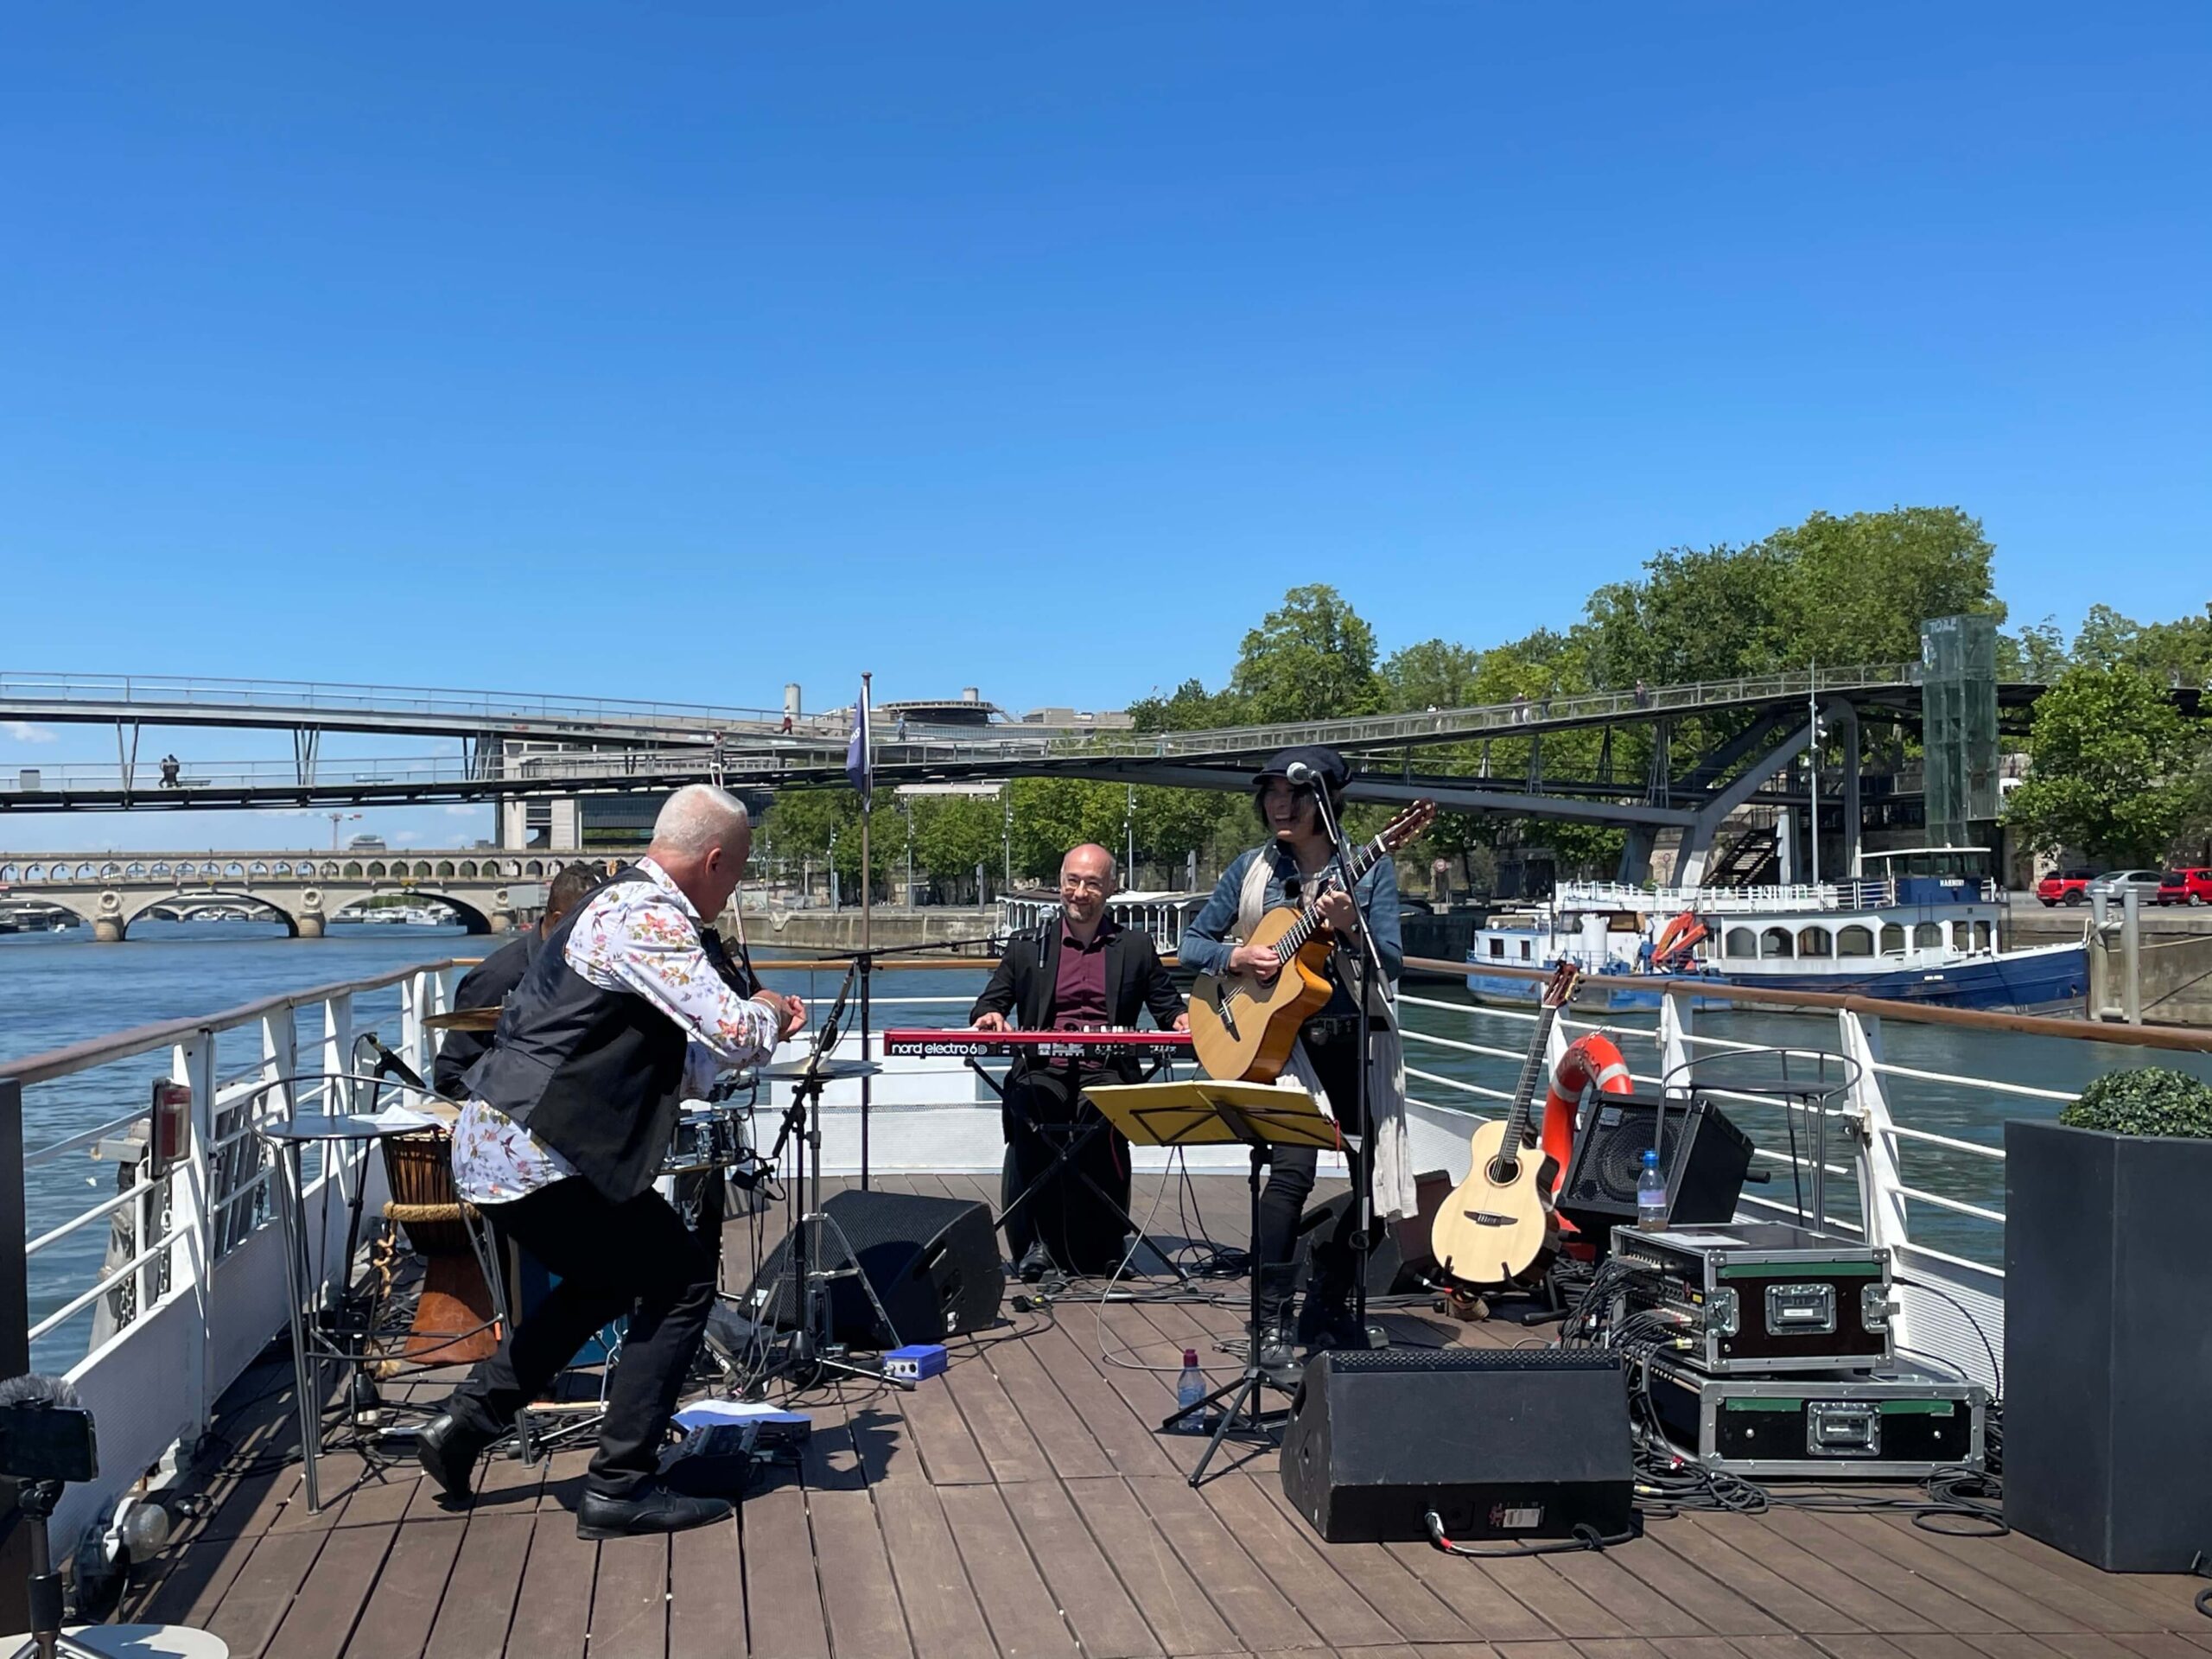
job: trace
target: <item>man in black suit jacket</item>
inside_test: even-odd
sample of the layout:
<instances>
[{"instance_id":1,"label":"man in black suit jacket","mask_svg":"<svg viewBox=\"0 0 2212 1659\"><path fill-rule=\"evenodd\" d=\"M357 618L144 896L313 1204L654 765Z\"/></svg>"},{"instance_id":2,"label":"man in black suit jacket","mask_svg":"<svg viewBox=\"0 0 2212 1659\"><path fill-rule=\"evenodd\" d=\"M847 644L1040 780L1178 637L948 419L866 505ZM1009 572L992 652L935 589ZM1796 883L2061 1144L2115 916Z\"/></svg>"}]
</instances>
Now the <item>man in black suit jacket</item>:
<instances>
[{"instance_id":1,"label":"man in black suit jacket","mask_svg":"<svg viewBox=\"0 0 2212 1659\"><path fill-rule=\"evenodd\" d=\"M1115 859L1104 847L1087 843L1067 853L1060 872L1061 912L1041 926L1014 936L969 1017L978 1030L1133 1028L1145 1009L1162 1029L1188 1030L1188 1014L1147 933L1120 926L1105 912L1116 885ZM1078 1167L1126 1208L1129 1179L1128 1143L1117 1131L1094 1135L1071 1165L1027 1200L1007 1224L1008 1243L1024 1278L1033 1282L1053 1265L1070 1272L1110 1272L1123 1253L1124 1225L1072 1172ZM1096 1110L1080 1097L1088 1084L1106 1080L1136 1081L1140 1065L1135 1056L1120 1056L1096 1068L1024 1058L1010 1067L1002 1115L1008 1144L1001 1203L1008 1205L1052 1166L1054 1141L1033 1126L1077 1124Z\"/></svg>"},{"instance_id":2,"label":"man in black suit jacket","mask_svg":"<svg viewBox=\"0 0 2212 1659\"><path fill-rule=\"evenodd\" d=\"M572 862L558 872L549 887L544 911L538 923L478 963L455 987L452 1005L455 1010L500 1007L521 981L543 939L578 903L604 881L605 872L582 862ZM465 1099L464 1075L492 1045L492 1032L451 1031L446 1033L432 1071L432 1086L441 1095L454 1101Z\"/></svg>"}]
</instances>

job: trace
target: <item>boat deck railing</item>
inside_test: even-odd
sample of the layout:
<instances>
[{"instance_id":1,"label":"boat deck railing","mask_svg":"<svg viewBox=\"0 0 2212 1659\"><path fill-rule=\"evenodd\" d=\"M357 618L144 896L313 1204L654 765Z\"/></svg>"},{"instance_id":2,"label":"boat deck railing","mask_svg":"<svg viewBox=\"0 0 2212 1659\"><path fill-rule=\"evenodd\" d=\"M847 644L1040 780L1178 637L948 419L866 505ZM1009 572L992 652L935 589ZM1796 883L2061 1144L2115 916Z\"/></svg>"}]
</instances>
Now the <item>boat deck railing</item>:
<instances>
[{"instance_id":1,"label":"boat deck railing","mask_svg":"<svg viewBox=\"0 0 2212 1659\"><path fill-rule=\"evenodd\" d=\"M1898 887L1893 879L1852 879L1831 882L1741 887L1643 887L1618 883L1568 882L1554 889L1554 909L1643 912L1667 914L1691 912L1702 915L1791 913L1873 910L1898 905ZM1994 880L1982 879L1961 888L1961 902L1996 902L2000 892Z\"/></svg>"}]
</instances>

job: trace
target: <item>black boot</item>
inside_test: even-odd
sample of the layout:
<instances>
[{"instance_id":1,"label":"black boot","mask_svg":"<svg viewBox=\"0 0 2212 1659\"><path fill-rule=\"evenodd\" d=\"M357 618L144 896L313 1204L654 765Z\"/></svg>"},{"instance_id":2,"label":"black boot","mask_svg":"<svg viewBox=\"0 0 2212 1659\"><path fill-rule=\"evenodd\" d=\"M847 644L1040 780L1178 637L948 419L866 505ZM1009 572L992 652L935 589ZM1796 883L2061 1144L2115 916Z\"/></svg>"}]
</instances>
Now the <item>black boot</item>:
<instances>
[{"instance_id":1,"label":"black boot","mask_svg":"<svg viewBox=\"0 0 2212 1659\"><path fill-rule=\"evenodd\" d=\"M1351 1253L1324 1244L1314 1250L1314 1267L1296 1325L1297 1338L1311 1354L1334 1349L1363 1349L1373 1345L1368 1329L1353 1312L1356 1260Z\"/></svg>"},{"instance_id":2,"label":"black boot","mask_svg":"<svg viewBox=\"0 0 2212 1659\"><path fill-rule=\"evenodd\" d=\"M474 1468L482 1453L501 1436L499 1431L488 1431L448 1410L423 1427L416 1436L417 1462L449 1498L463 1502L472 1496Z\"/></svg>"},{"instance_id":3,"label":"black boot","mask_svg":"<svg viewBox=\"0 0 2212 1659\"><path fill-rule=\"evenodd\" d=\"M1296 1351L1296 1334L1291 1319L1295 1293L1295 1264L1274 1264L1255 1268L1260 1276L1256 1307L1256 1322L1253 1335L1255 1358L1260 1370L1270 1383L1285 1388L1295 1387L1300 1370Z\"/></svg>"}]
</instances>

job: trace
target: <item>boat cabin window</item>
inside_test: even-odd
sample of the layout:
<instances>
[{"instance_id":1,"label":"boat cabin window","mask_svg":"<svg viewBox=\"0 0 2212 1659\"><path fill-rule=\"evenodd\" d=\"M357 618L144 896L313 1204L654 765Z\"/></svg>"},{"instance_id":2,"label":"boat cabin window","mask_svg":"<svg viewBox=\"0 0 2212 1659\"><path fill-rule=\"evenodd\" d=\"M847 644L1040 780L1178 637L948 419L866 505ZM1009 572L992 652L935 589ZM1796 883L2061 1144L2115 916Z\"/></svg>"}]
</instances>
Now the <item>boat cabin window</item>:
<instances>
[{"instance_id":1,"label":"boat cabin window","mask_svg":"<svg viewBox=\"0 0 2212 1659\"><path fill-rule=\"evenodd\" d=\"M1881 928L1880 941L1880 950L1883 955L1900 955L1905 950L1905 934L1903 927L1896 924L1886 924Z\"/></svg>"},{"instance_id":2,"label":"boat cabin window","mask_svg":"<svg viewBox=\"0 0 2212 1659\"><path fill-rule=\"evenodd\" d=\"M1979 879L1990 874L1991 855L1985 849L1974 848L1929 848L1865 854L1862 861L1868 868L1868 874L1874 879L1923 878Z\"/></svg>"},{"instance_id":3,"label":"boat cabin window","mask_svg":"<svg viewBox=\"0 0 2212 1659\"><path fill-rule=\"evenodd\" d=\"M1830 938L1826 929L1819 926L1808 926L1802 929L1798 936L1798 954L1806 957L1827 957L1830 954Z\"/></svg>"},{"instance_id":4,"label":"boat cabin window","mask_svg":"<svg viewBox=\"0 0 2212 1659\"><path fill-rule=\"evenodd\" d=\"M1757 937L1751 929L1739 927L1728 930L1726 936L1726 956L1732 957L1756 957L1758 954Z\"/></svg>"},{"instance_id":5,"label":"boat cabin window","mask_svg":"<svg viewBox=\"0 0 2212 1659\"><path fill-rule=\"evenodd\" d=\"M1766 930L1762 938L1761 957L1771 958L1783 958L1791 957L1794 953L1791 936L1786 929L1777 927Z\"/></svg>"},{"instance_id":6,"label":"boat cabin window","mask_svg":"<svg viewBox=\"0 0 2212 1659\"><path fill-rule=\"evenodd\" d=\"M1532 941L1526 939L1520 940L1519 953L1521 960L1529 962L1532 957Z\"/></svg>"},{"instance_id":7,"label":"boat cabin window","mask_svg":"<svg viewBox=\"0 0 2212 1659\"><path fill-rule=\"evenodd\" d=\"M1493 937L1488 942L1490 956L1494 958L1502 958L1505 956L1504 939Z\"/></svg>"},{"instance_id":8,"label":"boat cabin window","mask_svg":"<svg viewBox=\"0 0 2212 1659\"><path fill-rule=\"evenodd\" d=\"M1943 928L1939 923L1923 922L1915 925L1914 944L1916 948L1941 948L1943 944Z\"/></svg>"},{"instance_id":9,"label":"boat cabin window","mask_svg":"<svg viewBox=\"0 0 2212 1659\"><path fill-rule=\"evenodd\" d=\"M1836 955L1847 957L1866 957L1874 954L1873 936L1870 929L1863 925L1853 925L1840 929L1836 936Z\"/></svg>"},{"instance_id":10,"label":"boat cabin window","mask_svg":"<svg viewBox=\"0 0 2212 1659\"><path fill-rule=\"evenodd\" d=\"M1977 949L1986 950L1991 948L1993 938L1993 925L1988 920L1977 920L1974 925L1974 944Z\"/></svg>"}]
</instances>

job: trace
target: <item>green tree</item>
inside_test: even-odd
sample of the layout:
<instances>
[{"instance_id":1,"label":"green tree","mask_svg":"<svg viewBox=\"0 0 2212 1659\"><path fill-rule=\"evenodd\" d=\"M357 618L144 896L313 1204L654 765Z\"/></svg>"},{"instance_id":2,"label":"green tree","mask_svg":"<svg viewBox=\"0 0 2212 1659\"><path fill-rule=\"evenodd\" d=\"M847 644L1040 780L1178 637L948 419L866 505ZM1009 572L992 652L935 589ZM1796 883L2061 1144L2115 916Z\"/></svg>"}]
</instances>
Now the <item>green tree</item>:
<instances>
[{"instance_id":1,"label":"green tree","mask_svg":"<svg viewBox=\"0 0 2212 1659\"><path fill-rule=\"evenodd\" d=\"M1231 690L1243 700L1253 721L1291 721L1331 718L1373 711L1379 700L1374 632L1332 586L1314 584L1289 589L1281 604L1244 637L1231 678Z\"/></svg>"},{"instance_id":2,"label":"green tree","mask_svg":"<svg viewBox=\"0 0 2212 1659\"><path fill-rule=\"evenodd\" d=\"M906 802L912 818L914 855L918 867L934 880L950 884L971 880L979 862L989 872L999 868L1001 857L1001 806L995 798L963 794L911 796Z\"/></svg>"},{"instance_id":3,"label":"green tree","mask_svg":"<svg viewBox=\"0 0 2212 1659\"><path fill-rule=\"evenodd\" d=\"M1770 671L1784 658L1782 588L1789 575L1789 559L1777 550L1760 543L1748 548L1675 549L1653 555L1639 581L1606 584L1595 590L1586 603L1585 629L1599 686L1618 691L1640 680L1651 686L1694 683Z\"/></svg>"},{"instance_id":4,"label":"green tree","mask_svg":"<svg viewBox=\"0 0 2212 1659\"><path fill-rule=\"evenodd\" d=\"M1012 848L1016 876L1036 881L1055 881L1064 854L1074 845L1094 842L1113 849L1122 846L1126 810L1125 785L1055 777L1016 779L1007 785L1013 812Z\"/></svg>"},{"instance_id":5,"label":"green tree","mask_svg":"<svg viewBox=\"0 0 2212 1659\"><path fill-rule=\"evenodd\" d=\"M1999 634L1997 643L1999 678L2046 685L2055 683L2065 671L2071 661L2064 638L2053 618L2046 616L2041 622L2023 626L2017 635Z\"/></svg>"},{"instance_id":6,"label":"green tree","mask_svg":"<svg viewBox=\"0 0 2212 1659\"><path fill-rule=\"evenodd\" d=\"M760 826L757 839L788 874L798 874L810 860L818 873L827 867L834 841L836 867L847 890L855 893L860 866L859 802L856 794L844 789L796 789L779 791L773 797Z\"/></svg>"},{"instance_id":7,"label":"green tree","mask_svg":"<svg viewBox=\"0 0 2212 1659\"><path fill-rule=\"evenodd\" d=\"M2133 863L2161 860L2181 829L2204 809L2203 739L2181 715L2161 682L2133 667L2087 664L2071 670L2037 702L2032 729L2033 771L2006 803L2005 821L2036 849L2048 853L2072 848L2094 859Z\"/></svg>"},{"instance_id":8,"label":"green tree","mask_svg":"<svg viewBox=\"0 0 2212 1659\"><path fill-rule=\"evenodd\" d=\"M2080 662L2107 666L2126 664L2169 683L2177 677L2200 685L2212 677L2212 606L2204 615L2183 618L2171 622L2141 625L2102 604L2091 607L2075 641L2075 658Z\"/></svg>"},{"instance_id":9,"label":"green tree","mask_svg":"<svg viewBox=\"0 0 2212 1659\"><path fill-rule=\"evenodd\" d=\"M1764 545L1788 567L1778 593L1779 641L1784 666L1900 664L1919 658L1921 625L1929 619L1962 613L1990 613L2002 622L2005 607L1993 596L1991 569L1994 551L1978 521L1957 508L1901 507L1839 517L1817 512L1799 525L1771 534Z\"/></svg>"},{"instance_id":10,"label":"green tree","mask_svg":"<svg viewBox=\"0 0 2212 1659\"><path fill-rule=\"evenodd\" d=\"M1200 679L1194 677L1183 682L1170 696L1161 697L1156 694L1131 702L1128 709L1136 730L1147 733L1215 728L1243 723L1243 700L1233 691L1208 692Z\"/></svg>"},{"instance_id":11,"label":"green tree","mask_svg":"<svg viewBox=\"0 0 2212 1659\"><path fill-rule=\"evenodd\" d=\"M1418 712L1431 708L1446 709L1467 707L1478 701L1475 690L1479 656L1465 646L1433 638L1395 652L1381 667L1380 677L1384 710L1390 712Z\"/></svg>"}]
</instances>

